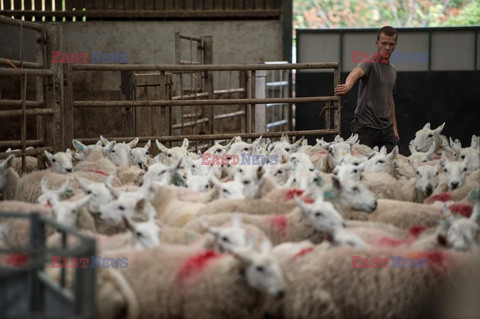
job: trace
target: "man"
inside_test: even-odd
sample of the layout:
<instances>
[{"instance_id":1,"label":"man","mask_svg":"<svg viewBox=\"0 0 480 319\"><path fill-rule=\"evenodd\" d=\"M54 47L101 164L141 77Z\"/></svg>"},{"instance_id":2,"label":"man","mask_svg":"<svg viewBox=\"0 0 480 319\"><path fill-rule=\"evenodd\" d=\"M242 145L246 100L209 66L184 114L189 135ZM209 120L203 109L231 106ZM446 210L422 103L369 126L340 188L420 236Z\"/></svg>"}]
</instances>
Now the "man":
<instances>
[{"instance_id":1,"label":"man","mask_svg":"<svg viewBox=\"0 0 480 319\"><path fill-rule=\"evenodd\" d=\"M351 129L353 134L358 134L360 143L365 144L371 147L378 145L380 147L385 145L389 153L398 144L399 138L395 114L395 106L393 96L393 92L395 88L397 71L390 63L390 58L397 44L398 34L394 27L386 26L380 29L377 34L377 39L375 42L377 53L371 57L363 59L349 74L344 84L338 85L334 90L335 94L339 95L343 95L349 92L356 82L360 79L357 102L357 106L354 113L354 119L351 124Z\"/></svg>"}]
</instances>

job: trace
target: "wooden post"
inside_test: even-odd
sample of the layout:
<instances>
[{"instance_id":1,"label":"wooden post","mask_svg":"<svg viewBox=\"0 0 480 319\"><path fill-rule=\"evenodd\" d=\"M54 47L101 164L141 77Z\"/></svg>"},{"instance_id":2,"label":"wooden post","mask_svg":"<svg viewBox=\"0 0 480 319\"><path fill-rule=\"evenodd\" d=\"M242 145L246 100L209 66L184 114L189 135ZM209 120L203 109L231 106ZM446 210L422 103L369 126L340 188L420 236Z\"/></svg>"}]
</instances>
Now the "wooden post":
<instances>
[{"instance_id":1,"label":"wooden post","mask_svg":"<svg viewBox=\"0 0 480 319\"><path fill-rule=\"evenodd\" d=\"M48 146L51 146L54 152L65 150L65 147L63 137L62 107L63 81L63 69L60 63L51 63L51 51L61 51L61 29L59 24L54 23L52 24L45 24L47 43L47 48L46 52L47 56L47 67L54 71L54 75L46 78L46 84L44 88L44 95L46 98L46 106L54 110L53 120L45 122L44 123L46 130L51 130L46 135L45 140Z\"/></svg>"},{"instance_id":2,"label":"wooden post","mask_svg":"<svg viewBox=\"0 0 480 319\"><path fill-rule=\"evenodd\" d=\"M202 36L203 43L203 47L204 57L203 64L213 64L213 36ZM204 106L205 108L205 112L202 112L209 121L208 134L215 134L214 107L213 105L208 105L208 106ZM205 88L209 99L214 99L214 92L213 75L212 71L206 71L205 74Z\"/></svg>"},{"instance_id":3,"label":"wooden post","mask_svg":"<svg viewBox=\"0 0 480 319\"><path fill-rule=\"evenodd\" d=\"M134 112L131 107L122 108L121 115L122 137L132 137L135 133L135 123ZM133 76L133 72L125 71L121 71L121 86L122 100L133 100L134 96Z\"/></svg>"},{"instance_id":4,"label":"wooden post","mask_svg":"<svg viewBox=\"0 0 480 319\"><path fill-rule=\"evenodd\" d=\"M341 104L340 100L334 102L335 109L334 112L334 130L338 130L338 134L341 134ZM338 68L334 69L334 88L338 85L340 84L341 76L341 72L340 74L341 67L339 66Z\"/></svg>"},{"instance_id":5,"label":"wooden post","mask_svg":"<svg viewBox=\"0 0 480 319\"><path fill-rule=\"evenodd\" d=\"M72 140L74 137L74 115L73 104L74 100L73 83L73 73L71 64L63 64L63 70L64 78L63 85L65 94L64 95L63 124L64 122L64 145L67 147L73 147Z\"/></svg>"},{"instance_id":6,"label":"wooden post","mask_svg":"<svg viewBox=\"0 0 480 319\"><path fill-rule=\"evenodd\" d=\"M266 104L254 104L255 110L255 133L260 133L266 131ZM266 80L267 70L260 70L256 72L256 77L255 98L266 98Z\"/></svg>"}]
</instances>

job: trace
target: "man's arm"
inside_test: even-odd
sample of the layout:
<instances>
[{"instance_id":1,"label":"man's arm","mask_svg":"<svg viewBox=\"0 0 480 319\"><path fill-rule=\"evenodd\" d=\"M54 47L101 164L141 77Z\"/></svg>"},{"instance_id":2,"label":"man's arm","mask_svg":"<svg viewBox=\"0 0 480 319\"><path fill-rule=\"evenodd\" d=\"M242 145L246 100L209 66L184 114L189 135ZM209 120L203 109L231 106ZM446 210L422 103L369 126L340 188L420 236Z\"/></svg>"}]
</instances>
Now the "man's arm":
<instances>
[{"instance_id":1,"label":"man's arm","mask_svg":"<svg viewBox=\"0 0 480 319\"><path fill-rule=\"evenodd\" d=\"M394 100L392 95L391 102L391 114L390 116L393 126L394 133L397 139L400 140L399 135L397 127L396 117L395 112L395 105Z\"/></svg>"},{"instance_id":2,"label":"man's arm","mask_svg":"<svg viewBox=\"0 0 480 319\"><path fill-rule=\"evenodd\" d=\"M365 73L363 69L359 67L355 67L350 73L347 78L345 82L345 84L340 84L334 89L334 93L337 95L343 95L349 92L353 86L354 86L358 79L362 77Z\"/></svg>"}]
</instances>

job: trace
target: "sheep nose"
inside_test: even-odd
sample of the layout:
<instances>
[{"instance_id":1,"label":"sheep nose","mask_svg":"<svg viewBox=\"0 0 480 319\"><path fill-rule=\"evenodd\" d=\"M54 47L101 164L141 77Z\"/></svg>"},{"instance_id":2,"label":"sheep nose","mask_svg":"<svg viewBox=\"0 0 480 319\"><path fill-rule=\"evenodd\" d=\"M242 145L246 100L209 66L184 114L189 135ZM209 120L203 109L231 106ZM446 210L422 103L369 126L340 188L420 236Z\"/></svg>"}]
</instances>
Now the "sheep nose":
<instances>
[{"instance_id":1,"label":"sheep nose","mask_svg":"<svg viewBox=\"0 0 480 319\"><path fill-rule=\"evenodd\" d=\"M432 186L430 185L428 185L425 190L426 191L426 195L429 196L432 194L433 190Z\"/></svg>"},{"instance_id":2,"label":"sheep nose","mask_svg":"<svg viewBox=\"0 0 480 319\"><path fill-rule=\"evenodd\" d=\"M276 297L278 299L282 299L284 297L285 293L282 289L281 291L277 292Z\"/></svg>"},{"instance_id":3,"label":"sheep nose","mask_svg":"<svg viewBox=\"0 0 480 319\"><path fill-rule=\"evenodd\" d=\"M451 182L450 185L451 183L451 188L454 189L456 189L458 187L459 183L460 182Z\"/></svg>"},{"instance_id":4,"label":"sheep nose","mask_svg":"<svg viewBox=\"0 0 480 319\"><path fill-rule=\"evenodd\" d=\"M67 168L65 169L67 173L68 171L69 173L72 172L72 168Z\"/></svg>"}]
</instances>

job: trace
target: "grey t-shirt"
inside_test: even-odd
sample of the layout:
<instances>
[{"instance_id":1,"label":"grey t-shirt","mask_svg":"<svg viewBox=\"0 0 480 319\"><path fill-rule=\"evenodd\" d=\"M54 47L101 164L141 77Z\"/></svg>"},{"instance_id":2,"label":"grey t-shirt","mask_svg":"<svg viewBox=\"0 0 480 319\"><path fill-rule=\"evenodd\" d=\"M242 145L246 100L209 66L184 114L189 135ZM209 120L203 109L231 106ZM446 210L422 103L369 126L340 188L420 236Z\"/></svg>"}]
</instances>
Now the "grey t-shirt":
<instances>
[{"instance_id":1,"label":"grey t-shirt","mask_svg":"<svg viewBox=\"0 0 480 319\"><path fill-rule=\"evenodd\" d=\"M364 59L356 66L363 69L365 75L360 78L357 101L357 106L355 110L355 115L358 119L358 124L362 126L380 129L386 128L392 124L390 116L391 112L391 101L396 84L396 79L397 71L395 67L389 63L376 62L378 63L368 62L368 59Z\"/></svg>"}]
</instances>

